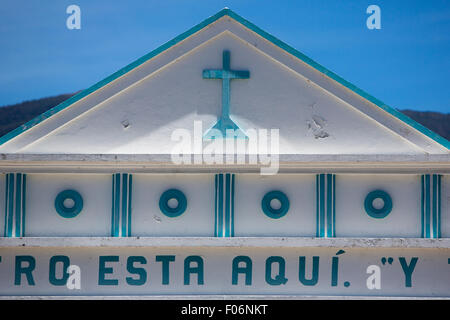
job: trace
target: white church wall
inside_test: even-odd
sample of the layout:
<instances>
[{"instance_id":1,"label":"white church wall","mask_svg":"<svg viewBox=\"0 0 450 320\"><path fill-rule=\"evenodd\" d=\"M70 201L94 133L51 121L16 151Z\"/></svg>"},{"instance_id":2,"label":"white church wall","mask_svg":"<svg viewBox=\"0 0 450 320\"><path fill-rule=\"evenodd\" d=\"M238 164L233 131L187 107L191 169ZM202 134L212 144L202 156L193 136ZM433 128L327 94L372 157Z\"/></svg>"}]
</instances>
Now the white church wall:
<instances>
[{"instance_id":1,"label":"white church wall","mask_svg":"<svg viewBox=\"0 0 450 320\"><path fill-rule=\"evenodd\" d=\"M133 179L132 230L132 236L214 236L214 174L134 174ZM176 217L169 217L162 213L159 207L160 196L168 189L177 189L184 193L187 200L187 204L185 212Z\"/></svg>"},{"instance_id":2,"label":"white church wall","mask_svg":"<svg viewBox=\"0 0 450 320\"><path fill-rule=\"evenodd\" d=\"M422 237L421 186L421 175L407 174L335 174L335 237L414 237L418 238ZM26 193L25 236L35 237L58 236L111 236L112 216L112 174L47 174L31 173L26 175ZM128 236L188 236L211 237L215 236L215 226L217 222L215 173L203 174L140 174L132 174L132 186L130 210L131 232ZM318 232L317 197L316 174L280 174L272 176L264 176L257 174L234 174L234 209L231 214L234 220L233 230L236 237L255 236L277 236L316 237ZM55 210L55 199L60 192L69 189L79 192L83 199L83 210L74 218L63 217ZM385 218L374 218L367 213L364 204L366 196L373 190L382 190L388 193L392 200L392 210ZM159 204L161 194L170 189L177 189L183 192L187 200L186 210L178 217L169 217L161 211ZM280 218L273 218L265 214L261 206L263 197L269 192L275 190L283 192L289 199L289 211ZM441 237L450 239L450 175L442 175L441 186ZM6 174L0 174L0 235L4 237L5 223ZM118 215L122 216L121 208Z\"/></svg>"},{"instance_id":3,"label":"white church wall","mask_svg":"<svg viewBox=\"0 0 450 320\"><path fill-rule=\"evenodd\" d=\"M111 175L103 174L93 175L89 174L27 174L27 181L26 236L110 236L111 230L111 204L112 200L111 191ZM55 199L60 191L71 189L79 192L83 199L83 207L80 213L74 218L65 218L59 215L55 208Z\"/></svg>"},{"instance_id":4,"label":"white church wall","mask_svg":"<svg viewBox=\"0 0 450 320\"><path fill-rule=\"evenodd\" d=\"M236 176L235 203L235 236L315 236L316 230L315 191L315 175L284 175L266 176L258 175L245 174ZM277 190L285 193L289 200L289 210L283 217L276 219L271 218L264 213L261 207L261 203L265 194L273 190Z\"/></svg>"},{"instance_id":5,"label":"white church wall","mask_svg":"<svg viewBox=\"0 0 450 320\"><path fill-rule=\"evenodd\" d=\"M420 175L381 175L338 175L336 179L336 237L421 237L420 184ZM382 190L388 193L392 199L392 211L384 218L374 218L368 215L364 207L364 202L367 195L374 190Z\"/></svg>"}]
</instances>

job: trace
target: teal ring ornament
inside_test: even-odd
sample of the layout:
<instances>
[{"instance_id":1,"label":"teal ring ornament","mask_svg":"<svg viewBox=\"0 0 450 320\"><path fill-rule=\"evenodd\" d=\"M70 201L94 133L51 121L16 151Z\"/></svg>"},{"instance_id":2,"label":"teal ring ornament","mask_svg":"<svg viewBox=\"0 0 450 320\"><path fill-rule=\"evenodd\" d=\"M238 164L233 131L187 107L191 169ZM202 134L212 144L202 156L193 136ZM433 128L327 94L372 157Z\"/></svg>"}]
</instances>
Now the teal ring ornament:
<instances>
[{"instance_id":1,"label":"teal ring ornament","mask_svg":"<svg viewBox=\"0 0 450 320\"><path fill-rule=\"evenodd\" d=\"M376 190L369 193L366 197L364 203L364 207L367 214L372 217L377 219L381 219L386 217L392 210L393 205L391 196L386 192L382 190ZM382 199L384 203L383 207L378 209L373 206L373 201L378 198Z\"/></svg>"},{"instance_id":2,"label":"teal ring ornament","mask_svg":"<svg viewBox=\"0 0 450 320\"><path fill-rule=\"evenodd\" d=\"M65 190L60 192L55 199L55 208L57 212L61 217L66 218L73 218L77 216L81 212L83 208L83 199L81 195L77 191L73 190ZM64 203L66 199L71 199L75 204L71 207L65 207Z\"/></svg>"},{"instance_id":3,"label":"teal ring ornament","mask_svg":"<svg viewBox=\"0 0 450 320\"><path fill-rule=\"evenodd\" d=\"M175 189L169 189L164 192L161 196L159 201L159 205L161 212L167 216L172 218L177 217L184 213L187 207L187 201L186 197L182 191ZM177 199L178 205L174 208L170 207L168 203L170 199Z\"/></svg>"},{"instance_id":4,"label":"teal ring ornament","mask_svg":"<svg viewBox=\"0 0 450 320\"><path fill-rule=\"evenodd\" d=\"M263 198L261 204L263 212L269 217L273 219L278 219L284 216L288 211L290 206L288 197L281 191L276 190L267 193ZM281 204L280 208L276 209L272 208L271 203L273 199L279 200Z\"/></svg>"}]
</instances>

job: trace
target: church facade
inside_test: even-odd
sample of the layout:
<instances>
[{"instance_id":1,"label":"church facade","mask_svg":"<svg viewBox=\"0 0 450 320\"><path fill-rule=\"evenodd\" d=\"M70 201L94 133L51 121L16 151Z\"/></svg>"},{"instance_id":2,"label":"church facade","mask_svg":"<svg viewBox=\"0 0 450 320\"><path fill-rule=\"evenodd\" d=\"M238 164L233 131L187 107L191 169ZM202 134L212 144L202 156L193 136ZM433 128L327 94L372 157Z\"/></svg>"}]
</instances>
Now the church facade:
<instances>
[{"instance_id":1,"label":"church facade","mask_svg":"<svg viewBox=\"0 0 450 320\"><path fill-rule=\"evenodd\" d=\"M0 293L3 297L90 297L94 296L151 297L255 296L266 297L360 296L381 297L450 297L450 143L446 140L348 82L290 46L228 9L223 10L108 77L6 135L0 138Z\"/></svg>"}]
</instances>

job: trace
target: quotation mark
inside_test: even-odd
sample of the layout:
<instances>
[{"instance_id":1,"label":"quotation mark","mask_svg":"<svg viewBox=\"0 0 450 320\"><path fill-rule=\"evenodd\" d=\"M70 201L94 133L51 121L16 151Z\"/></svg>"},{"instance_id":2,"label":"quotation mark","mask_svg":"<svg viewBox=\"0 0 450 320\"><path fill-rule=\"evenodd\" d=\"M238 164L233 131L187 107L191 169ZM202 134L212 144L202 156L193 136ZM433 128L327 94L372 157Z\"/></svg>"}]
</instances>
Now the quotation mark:
<instances>
[{"instance_id":1,"label":"quotation mark","mask_svg":"<svg viewBox=\"0 0 450 320\"><path fill-rule=\"evenodd\" d=\"M382 264L385 265L387 261L390 265L392 265L393 259L392 257L388 257L386 260L386 257L383 257L381 260Z\"/></svg>"}]
</instances>

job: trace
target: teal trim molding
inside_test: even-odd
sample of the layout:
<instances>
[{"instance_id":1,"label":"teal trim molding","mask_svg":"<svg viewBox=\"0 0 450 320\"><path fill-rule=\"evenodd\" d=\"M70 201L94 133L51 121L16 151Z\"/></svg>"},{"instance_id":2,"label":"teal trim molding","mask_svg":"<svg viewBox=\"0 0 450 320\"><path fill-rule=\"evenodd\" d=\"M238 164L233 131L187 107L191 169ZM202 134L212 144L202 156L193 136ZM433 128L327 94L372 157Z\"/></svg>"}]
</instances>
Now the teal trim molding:
<instances>
[{"instance_id":1,"label":"teal trim molding","mask_svg":"<svg viewBox=\"0 0 450 320\"><path fill-rule=\"evenodd\" d=\"M278 219L286 215L289 209L290 204L287 195L280 191L277 190L266 193L262 200L261 205L263 211L265 215L273 219ZM273 208L271 204L271 200L278 200L280 203L280 208Z\"/></svg>"},{"instance_id":2,"label":"teal trim molding","mask_svg":"<svg viewBox=\"0 0 450 320\"><path fill-rule=\"evenodd\" d=\"M21 237L25 236L26 191L26 174L20 173L6 173L5 206L5 216L4 237Z\"/></svg>"},{"instance_id":3,"label":"teal trim molding","mask_svg":"<svg viewBox=\"0 0 450 320\"><path fill-rule=\"evenodd\" d=\"M117 173L112 175L112 196L111 229L111 237L127 237L131 236L132 193L132 175L125 173Z\"/></svg>"},{"instance_id":4,"label":"teal trim molding","mask_svg":"<svg viewBox=\"0 0 450 320\"><path fill-rule=\"evenodd\" d=\"M214 237L234 237L234 204L235 182L235 174L226 173L226 174L221 173L215 175L215 220Z\"/></svg>"},{"instance_id":5,"label":"teal trim molding","mask_svg":"<svg viewBox=\"0 0 450 320\"><path fill-rule=\"evenodd\" d=\"M64 190L56 196L54 205L57 212L61 217L66 218L73 218L77 216L81 212L83 208L83 199L81 195L77 191L73 190ZM73 206L68 207L63 203L70 198L74 202Z\"/></svg>"},{"instance_id":6,"label":"teal trim molding","mask_svg":"<svg viewBox=\"0 0 450 320\"><path fill-rule=\"evenodd\" d=\"M187 199L183 192L179 190L175 189L169 189L164 192L161 196L159 202L159 207L162 213L171 218L178 217L186 211L187 205ZM174 199L178 202L177 203L176 207L171 207L168 201Z\"/></svg>"},{"instance_id":7,"label":"teal trim molding","mask_svg":"<svg viewBox=\"0 0 450 320\"><path fill-rule=\"evenodd\" d=\"M391 196L386 192L382 190L374 190L367 195L364 202L364 207L367 214L373 218L380 219L385 218L392 210L393 205ZM373 202L375 199L379 199L383 200L383 207L379 208L378 209L374 207Z\"/></svg>"},{"instance_id":8,"label":"teal trim molding","mask_svg":"<svg viewBox=\"0 0 450 320\"><path fill-rule=\"evenodd\" d=\"M268 41L289 53L323 74L337 82L390 114L450 150L450 142L417 122L372 96L362 90L316 62L302 53L268 33L258 27L229 9L225 8L219 12L147 54L138 59L87 89L82 91L53 108L47 111L23 125L6 134L0 138L0 145L3 144L61 111L67 108L94 92L102 88L127 73L131 71L175 45L208 26L224 16L228 16Z\"/></svg>"},{"instance_id":9,"label":"teal trim molding","mask_svg":"<svg viewBox=\"0 0 450 320\"><path fill-rule=\"evenodd\" d=\"M437 174L426 174L421 176L421 226L422 224L421 233L422 238L441 238L441 175Z\"/></svg>"},{"instance_id":10,"label":"teal trim molding","mask_svg":"<svg viewBox=\"0 0 450 320\"><path fill-rule=\"evenodd\" d=\"M336 174L317 174L316 177L316 237L335 237L335 202L336 194L335 196L336 184Z\"/></svg>"},{"instance_id":11,"label":"teal trim molding","mask_svg":"<svg viewBox=\"0 0 450 320\"><path fill-rule=\"evenodd\" d=\"M246 70L231 70L230 65L230 52L227 50L223 50L223 69L213 70L215 69L208 69L203 71L203 79L222 79L222 113L215 125L205 133L204 137L207 139L215 139L214 130L220 130L222 137L228 138L226 130L233 130L233 137L248 138L239 127L230 117L230 81L233 79L246 79L250 78L250 72Z\"/></svg>"}]
</instances>

